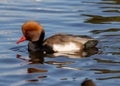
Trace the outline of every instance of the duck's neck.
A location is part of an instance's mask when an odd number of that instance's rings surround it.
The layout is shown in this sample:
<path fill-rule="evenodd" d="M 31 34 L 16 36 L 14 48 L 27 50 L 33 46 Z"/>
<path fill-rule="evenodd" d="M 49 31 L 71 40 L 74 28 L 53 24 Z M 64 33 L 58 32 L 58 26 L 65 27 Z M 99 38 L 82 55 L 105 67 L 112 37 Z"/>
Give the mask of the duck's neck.
<path fill-rule="evenodd" d="M 43 40 L 44 42 L 44 37 L 45 33 L 43 31 L 40 36 L 38 41 L 32 42 L 30 41 L 28 45 L 28 50 L 31 51 L 37 51 L 41 49 L 42 48 Z"/>
<path fill-rule="evenodd" d="M 45 34 L 43 30 L 40 36 L 38 41 L 36 42 L 40 45 L 44 44 L 43 43 Z"/>

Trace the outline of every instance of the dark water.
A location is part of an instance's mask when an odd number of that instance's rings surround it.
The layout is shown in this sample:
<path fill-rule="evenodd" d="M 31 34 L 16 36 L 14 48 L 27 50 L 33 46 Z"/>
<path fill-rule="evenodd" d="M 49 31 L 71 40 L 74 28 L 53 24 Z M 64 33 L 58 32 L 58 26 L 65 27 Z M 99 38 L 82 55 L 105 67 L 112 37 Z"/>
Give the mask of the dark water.
<path fill-rule="evenodd" d="M 0 3 L 0 86 L 81 86 L 81 83 L 87 78 L 92 80 L 98 86 L 120 86 L 120 0 L 1 0 Z M 46 37 L 50 36 L 56 33 L 62 33 L 62 32 L 66 33 L 88 35 L 95 38 L 99 40 L 98 48 L 99 52 L 96 54 L 85 57 L 81 57 L 80 55 L 72 55 L 64 56 L 66 55 L 56 56 L 43 56 L 39 54 L 36 55 L 27 53 L 27 42 L 21 43 L 20 45 L 16 45 L 16 41 L 20 38 L 22 34 L 20 28 L 23 23 L 29 20 L 34 20 L 40 22 L 43 26 L 46 32 Z"/>

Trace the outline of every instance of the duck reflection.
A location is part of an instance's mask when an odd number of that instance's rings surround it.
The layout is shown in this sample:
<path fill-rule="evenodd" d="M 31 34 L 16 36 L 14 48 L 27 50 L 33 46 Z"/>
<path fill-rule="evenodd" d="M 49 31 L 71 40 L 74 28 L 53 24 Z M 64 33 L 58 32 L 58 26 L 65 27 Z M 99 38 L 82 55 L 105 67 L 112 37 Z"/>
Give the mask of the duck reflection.
<path fill-rule="evenodd" d="M 35 68 L 28 68 L 28 73 L 39 73 L 48 72 L 48 70 L 46 70 Z"/>
<path fill-rule="evenodd" d="M 27 73 L 44 73 L 49 71 L 47 70 L 45 70 L 37 68 L 28 68 L 27 71 Z M 40 78 L 41 79 L 46 78 L 48 77 L 46 76 L 40 75 L 42 76 L 38 76 L 34 79 L 25 80 L 28 82 L 38 82 Z"/>
<path fill-rule="evenodd" d="M 57 57 L 61 56 L 71 58 L 76 58 L 89 57 L 90 56 L 98 53 L 98 48 L 94 47 L 94 48 L 83 50 L 82 52 L 76 53 L 57 53 L 49 54 L 45 54 L 41 52 L 29 52 L 29 57 L 31 60 L 30 61 L 35 64 L 38 63 L 39 63 L 43 64 L 44 62 L 44 57 L 54 58 Z"/>
<path fill-rule="evenodd" d="M 22 58 L 20 54 L 17 54 L 16 57 L 17 58 L 21 60 L 29 62 L 27 63 L 30 64 L 43 64 L 44 60 L 44 54 L 43 54 L 39 52 L 40 53 L 36 52 L 30 52 L 29 54 L 29 58 L 31 59 L 27 59 L 23 57 Z"/>
<path fill-rule="evenodd" d="M 80 69 L 68 67 L 67 66 L 63 66 L 63 65 L 75 63 L 71 61 L 60 62 L 52 61 L 45 61 L 44 57 L 45 58 L 46 57 L 50 58 L 54 58 L 60 56 L 71 58 L 75 57 L 74 58 L 88 57 L 97 53 L 98 51 L 98 49 L 96 48 L 90 48 L 92 49 L 88 49 L 83 51 L 79 53 L 73 53 L 69 54 L 65 53 L 57 53 L 49 54 L 45 54 L 41 52 L 29 52 L 29 59 L 26 59 L 21 56 L 22 55 L 17 54 L 16 58 L 20 59 L 21 60 L 27 61 L 29 65 L 30 64 L 44 64 L 44 63 L 53 65 L 57 65 L 58 68 L 62 68 L 74 70 L 80 70 Z M 48 71 L 49 70 L 45 69 L 34 67 L 28 67 L 26 72 L 31 74 L 32 72 L 32 74 L 35 73 L 47 73 Z M 26 80 L 29 82 L 38 82 L 39 80 L 40 79 L 47 78 L 47 75 L 41 75 L 36 77 L 34 78 L 36 79 L 32 79 Z M 82 83 L 82 86 L 96 86 L 94 85 L 85 85 L 90 83 L 90 81 L 84 81 L 86 82 Z"/>
<path fill-rule="evenodd" d="M 43 64 L 44 62 L 44 57 L 55 58 L 56 57 L 63 56 L 61 57 L 75 58 L 80 58 L 89 57 L 90 56 L 98 53 L 98 48 L 94 47 L 94 48 L 87 49 L 82 51 L 78 53 L 57 53 L 49 54 L 45 54 L 42 52 L 29 52 L 29 58 L 31 59 L 28 60 L 24 58 L 23 58 L 19 55 L 15 56 L 18 58 L 22 60 L 26 60 L 31 64 Z"/>
<path fill-rule="evenodd" d="M 40 64 L 38 63 L 43 64 L 44 62 L 44 58 L 46 55 L 41 52 L 29 52 L 29 56 L 31 64 Z"/>

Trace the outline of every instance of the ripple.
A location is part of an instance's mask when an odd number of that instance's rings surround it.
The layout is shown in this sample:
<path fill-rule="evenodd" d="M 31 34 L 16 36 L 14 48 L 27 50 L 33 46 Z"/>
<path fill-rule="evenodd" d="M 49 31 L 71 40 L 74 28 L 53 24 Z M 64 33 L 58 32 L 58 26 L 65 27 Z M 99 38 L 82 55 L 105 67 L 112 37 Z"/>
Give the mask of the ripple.
<path fill-rule="evenodd" d="M 86 78 L 93 80 L 96 86 L 119 86 L 120 70 L 119 71 L 120 63 L 120 46 L 119 41 L 120 43 L 120 18 L 119 14 L 120 8 L 119 3 L 120 5 L 120 0 L 81 0 L 75 0 L 71 1 L 67 0 L 21 0 L 18 1 L 14 0 L 1 0 L 0 3 L 0 51 L 0 80 L 0 85 L 3 86 L 40 86 L 38 85 L 45 86 L 54 86 L 58 85 L 65 86 L 80 86 Z M 96 51 L 92 50 L 87 50 L 88 56 L 82 56 L 79 54 L 65 54 L 55 53 L 51 55 L 45 55 L 38 53 L 32 53 L 32 54 L 27 51 L 27 42 L 25 42 L 20 45 L 16 45 L 15 41 L 16 42 L 19 37 L 21 37 L 22 33 L 20 28 L 23 23 L 29 20 L 34 20 L 40 22 L 43 26 L 46 32 L 46 36 L 48 37 L 54 34 L 64 32 L 66 33 L 88 35 L 99 40 Z"/>
<path fill-rule="evenodd" d="M 115 22 L 120 22 L 120 16 L 106 17 L 101 16 L 97 15 L 85 15 L 85 14 L 82 16 L 87 16 L 92 18 L 86 20 L 85 23 L 99 24 L 109 24 Z"/>

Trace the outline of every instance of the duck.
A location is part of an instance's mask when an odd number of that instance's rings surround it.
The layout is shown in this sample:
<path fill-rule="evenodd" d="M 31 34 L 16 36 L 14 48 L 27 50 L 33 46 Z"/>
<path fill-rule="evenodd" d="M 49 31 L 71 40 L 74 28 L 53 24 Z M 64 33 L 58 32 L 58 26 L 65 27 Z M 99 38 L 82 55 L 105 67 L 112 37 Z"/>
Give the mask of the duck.
<path fill-rule="evenodd" d="M 96 47 L 96 46 L 98 42 L 99 41 L 91 37 L 84 35 L 76 35 L 61 33 L 59 33 L 45 39 L 44 40 L 45 35 L 45 31 L 40 23 L 39 23 L 35 21 L 28 21 L 23 24 L 21 29 L 22 29 L 23 36 L 16 42 L 18 44 L 26 40 L 30 41 L 28 43 L 28 51 L 34 52 L 39 51 L 37 52 L 50 53 L 54 53 L 58 52 L 63 53 L 71 53 L 71 52 L 75 53 L 83 51 L 84 49 L 88 49 L 91 48 Z"/>
<path fill-rule="evenodd" d="M 85 79 L 81 84 L 81 86 L 98 86 L 92 81 L 94 80 L 89 79 Z"/>

